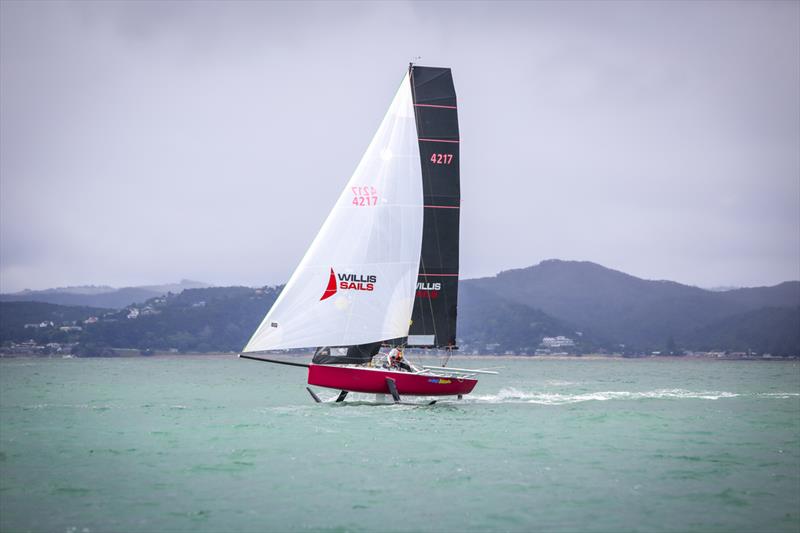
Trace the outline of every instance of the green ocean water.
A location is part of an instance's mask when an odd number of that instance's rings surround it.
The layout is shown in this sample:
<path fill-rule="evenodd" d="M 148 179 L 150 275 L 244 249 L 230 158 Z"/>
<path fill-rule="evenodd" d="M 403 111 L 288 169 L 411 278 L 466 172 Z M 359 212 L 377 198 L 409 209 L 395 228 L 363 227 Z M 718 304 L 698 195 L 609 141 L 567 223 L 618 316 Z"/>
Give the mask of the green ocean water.
<path fill-rule="evenodd" d="M 787 531 L 800 531 L 800 366 L 797 362 L 622 360 L 452 359 L 451 366 L 503 366 L 502 375 L 483 377 L 471 397 L 431 407 L 313 404 L 305 391 L 305 370 L 217 356 L 113 359 L 13 359 L 0 361 L 0 530 L 7 531 L 95 532 L 122 531 Z M 336 393 L 317 389 L 327 399 Z"/>

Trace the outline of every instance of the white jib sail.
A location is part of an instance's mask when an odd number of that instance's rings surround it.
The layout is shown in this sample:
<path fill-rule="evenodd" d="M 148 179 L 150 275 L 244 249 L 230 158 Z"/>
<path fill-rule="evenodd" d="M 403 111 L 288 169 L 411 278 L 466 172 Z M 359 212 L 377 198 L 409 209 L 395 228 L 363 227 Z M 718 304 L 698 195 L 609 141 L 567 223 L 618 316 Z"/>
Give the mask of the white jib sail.
<path fill-rule="evenodd" d="M 420 260 L 423 222 L 423 198 L 421 168 L 410 81 L 407 74 L 369 147 L 310 247 L 274 304 L 246 346 L 244 352 L 323 346 L 343 346 L 361 344 L 407 336 L 410 325 Z"/>

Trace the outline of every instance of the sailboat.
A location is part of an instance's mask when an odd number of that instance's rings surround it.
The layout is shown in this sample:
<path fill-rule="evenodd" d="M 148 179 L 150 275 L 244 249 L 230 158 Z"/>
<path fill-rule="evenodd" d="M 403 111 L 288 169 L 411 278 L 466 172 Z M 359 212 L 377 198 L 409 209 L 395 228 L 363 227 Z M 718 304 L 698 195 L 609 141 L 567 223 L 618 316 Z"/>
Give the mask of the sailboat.
<path fill-rule="evenodd" d="M 321 401 L 311 386 L 340 390 L 337 402 L 343 401 L 349 392 L 374 393 L 379 401 L 388 393 L 396 403 L 404 396 L 454 396 L 461 398 L 476 387 L 477 375 L 493 371 L 397 363 L 380 351 L 395 348 L 434 348 L 455 351 L 459 263 L 460 179 L 459 175 L 460 145 L 456 96 L 451 69 L 410 65 L 374 137 L 309 249 L 239 357 L 308 368 L 308 391 L 316 402 Z M 310 363 L 259 357 L 256 353 L 305 348 L 316 350 Z"/>

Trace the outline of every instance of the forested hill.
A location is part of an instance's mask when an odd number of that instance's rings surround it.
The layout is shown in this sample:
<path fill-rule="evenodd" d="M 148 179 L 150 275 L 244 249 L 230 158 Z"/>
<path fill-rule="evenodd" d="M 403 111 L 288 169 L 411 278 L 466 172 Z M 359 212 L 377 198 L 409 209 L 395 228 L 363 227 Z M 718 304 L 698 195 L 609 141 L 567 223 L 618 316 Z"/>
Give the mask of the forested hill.
<path fill-rule="evenodd" d="M 0 303 L 0 340 L 5 339 L 21 340 L 32 334 L 33 330 L 61 327 L 66 325 L 73 326 L 77 322 L 82 322 L 89 317 L 111 312 L 113 310 L 80 306 L 66 306 L 40 302 L 16 302 L 8 304 Z M 53 326 L 49 326 L 52 321 Z"/>
<path fill-rule="evenodd" d="M 111 348 L 132 348 L 148 353 L 154 351 L 205 352 L 234 351 L 241 349 L 274 301 L 282 287 L 268 287 L 256 289 L 245 287 L 215 287 L 202 289 L 188 289 L 180 293 L 152 298 L 141 304 L 132 305 L 122 310 L 103 310 L 92 308 L 64 306 L 34 302 L 0 302 L 0 317 L 26 317 L 24 321 L 18 318 L 3 320 L 0 343 L 19 342 L 31 339 L 41 346 L 51 343 L 73 344 L 79 343 L 76 350 L 79 355 L 104 355 Z M 65 322 L 54 321 L 53 326 L 35 327 L 34 310 L 47 308 L 49 314 L 73 312 Z"/>
<path fill-rule="evenodd" d="M 222 287 L 186 290 L 181 293 L 162 296 L 119 310 L 64 306 L 35 302 L 0 302 L 0 309 L 4 324 L 0 336 L 0 342 L 33 340 L 40 345 L 51 343 L 79 343 L 76 352 L 81 355 L 101 355 L 110 352 L 109 348 L 132 348 L 146 353 L 168 351 L 193 352 L 238 351 L 244 346 L 280 292 L 281 286 L 254 289 L 245 287 Z M 459 322 L 461 348 L 483 353 L 534 352 L 545 336 L 576 337 L 574 326 L 553 318 L 539 310 L 507 300 L 480 289 L 468 288 L 461 291 Z M 592 351 L 600 345 L 579 336 L 571 350 Z M 44 327 L 36 327 L 45 320 L 54 322 Z"/>
<path fill-rule="evenodd" d="M 714 333 L 716 327 L 727 329 L 724 319 L 766 308 L 790 309 L 800 305 L 800 281 L 790 281 L 771 287 L 748 288 L 717 292 L 668 281 L 645 280 L 589 262 L 549 260 L 528 268 L 502 272 L 494 277 L 463 281 L 462 285 L 465 290 L 476 287 L 513 302 L 539 309 L 557 319 L 576 325 L 590 335 L 600 337 L 612 345 L 623 345 L 634 351 L 662 350 L 670 344 L 699 350 L 699 332 L 704 331 L 719 339 L 727 337 Z M 787 321 L 761 321 L 763 335 L 786 337 Z M 755 315 L 746 315 L 742 320 L 755 319 Z M 724 343 L 720 349 L 734 349 Z M 800 323 L 795 323 L 796 329 L 800 329 Z M 764 343 L 755 343 L 763 349 Z M 794 349 L 800 353 L 800 345 Z"/>
<path fill-rule="evenodd" d="M 644 280 L 591 263 L 550 260 L 529 268 L 504 272 L 494 277 L 461 281 L 459 293 L 458 343 L 465 353 L 577 353 L 602 352 L 636 354 L 653 352 L 682 353 L 686 350 L 719 351 L 750 351 L 780 355 L 800 355 L 800 282 L 789 282 L 770 287 L 715 292 L 671 282 Z M 106 354 L 109 348 L 131 348 L 148 353 L 152 351 L 208 352 L 241 350 L 283 287 L 217 287 L 192 289 L 156 297 L 120 310 L 55 305 L 32 302 L 0 302 L 0 343 L 6 345 L 31 340 L 37 345 L 78 343 L 76 353 L 84 355 Z"/>
<path fill-rule="evenodd" d="M 696 329 L 689 333 L 684 340 L 685 344 L 704 351 L 717 350 L 720 345 L 731 351 L 743 352 L 755 348 L 758 352 L 780 355 L 800 355 L 800 307 L 766 307 L 727 317 L 710 325 Z"/>

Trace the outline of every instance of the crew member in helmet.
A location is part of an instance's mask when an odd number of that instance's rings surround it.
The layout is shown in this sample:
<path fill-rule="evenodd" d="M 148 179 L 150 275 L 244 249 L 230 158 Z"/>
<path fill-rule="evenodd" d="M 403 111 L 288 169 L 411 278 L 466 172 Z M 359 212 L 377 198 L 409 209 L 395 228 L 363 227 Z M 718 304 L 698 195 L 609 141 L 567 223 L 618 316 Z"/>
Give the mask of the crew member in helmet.
<path fill-rule="evenodd" d="M 402 350 L 397 348 L 393 348 L 389 354 L 389 362 L 390 368 L 395 368 L 406 371 L 411 372 L 412 370 L 411 366 L 404 360 Z"/>

